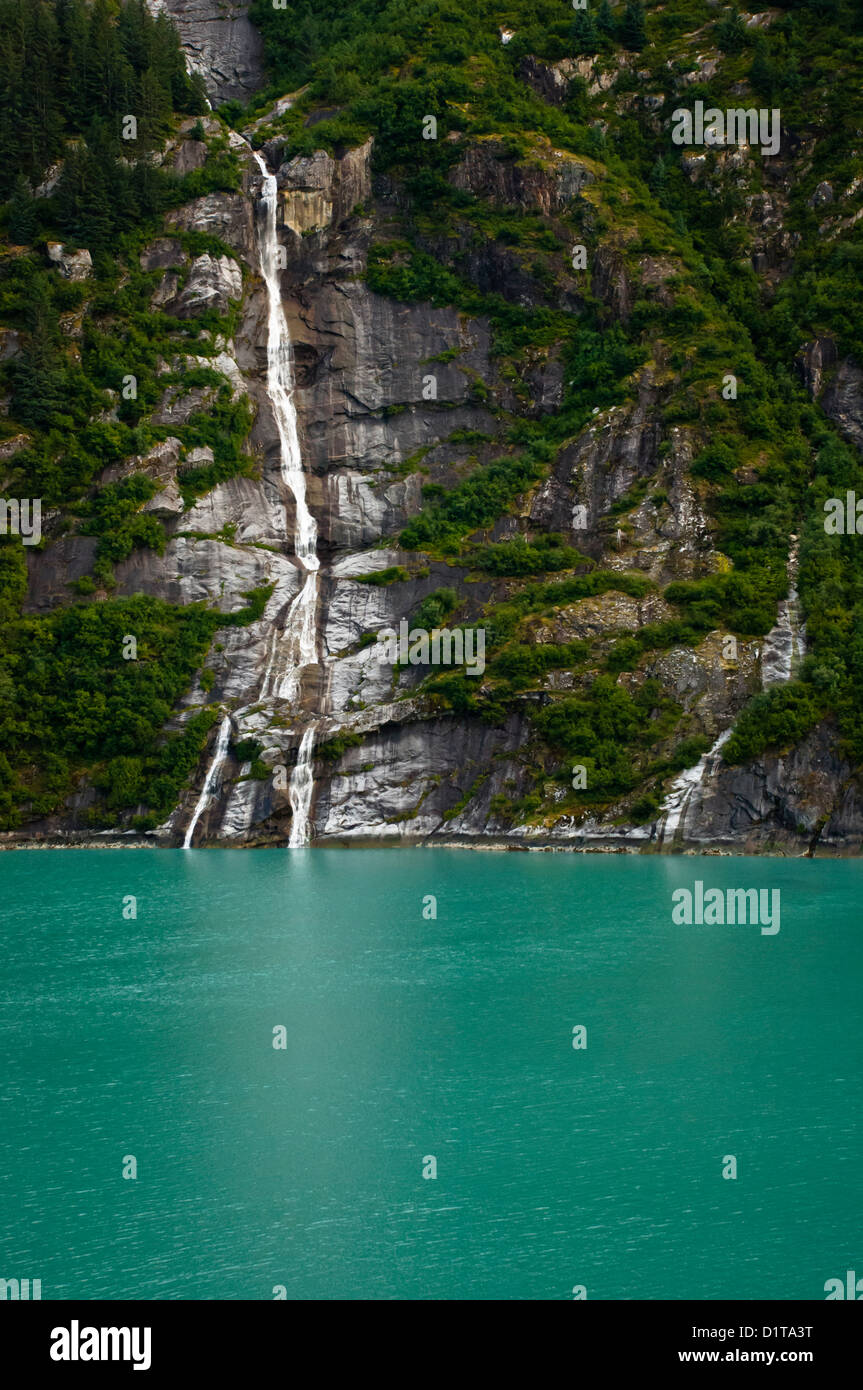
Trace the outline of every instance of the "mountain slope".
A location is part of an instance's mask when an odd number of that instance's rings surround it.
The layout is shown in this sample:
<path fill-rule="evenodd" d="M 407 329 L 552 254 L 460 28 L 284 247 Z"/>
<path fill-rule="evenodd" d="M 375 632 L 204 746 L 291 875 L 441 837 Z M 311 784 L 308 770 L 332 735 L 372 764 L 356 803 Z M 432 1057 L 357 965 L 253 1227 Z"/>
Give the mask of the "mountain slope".
<path fill-rule="evenodd" d="M 138 359 L 139 404 L 116 411 L 137 433 L 102 442 L 94 396 L 80 405 L 84 463 L 63 461 L 50 394 L 38 420 L 15 402 L 39 400 L 39 325 L 13 302 L 9 439 L 32 438 L 12 459 L 6 495 L 44 493 L 53 509 L 45 549 L 31 552 L 25 618 L 13 618 L 23 585 L 22 546 L 4 546 L 12 628 L 38 621 L 63 650 L 98 613 L 131 628 L 120 595 L 171 605 L 172 624 L 194 619 L 197 647 L 163 657 L 146 730 L 105 741 L 135 697 L 55 748 L 47 725 L 77 727 L 44 687 L 80 677 L 73 654 L 58 667 L 18 640 L 9 735 L 24 751 L 7 775 L 7 827 L 28 832 L 128 824 L 180 839 L 208 766 L 179 789 L 220 709 L 232 712 L 232 746 L 198 833 L 230 843 L 284 841 L 289 833 L 291 770 L 303 732 L 313 730 L 315 839 L 487 838 L 516 842 L 857 851 L 860 843 L 861 631 L 858 536 L 826 533 L 824 504 L 859 486 L 863 415 L 859 300 L 863 197 L 859 8 L 825 3 L 748 14 L 692 3 L 561 13 L 559 6 L 384 6 L 252 8 L 267 48 L 273 85 L 250 105 L 173 128 L 167 160 L 208 180 L 132 240 L 64 214 L 69 195 L 33 201 L 19 183 L 9 209 L 10 234 L 35 216 L 46 231 L 29 256 L 9 249 L 7 283 L 33 263 L 48 288 L 56 344 L 63 312 L 80 311 L 85 294 L 46 260 L 49 224 L 92 251 L 103 291 L 82 305 L 83 367 L 111 356 L 105 337 L 165 331 L 159 350 Z M 321 563 L 316 662 L 303 671 L 298 701 L 274 697 L 265 677 L 300 581 L 292 553 L 293 520 L 266 383 L 266 306 L 253 213 L 261 183 L 251 152 L 225 118 L 262 151 L 281 188 L 282 297 L 291 332 L 296 406 Z M 412 630 L 483 631 L 485 671 L 385 662 L 377 635 L 407 619 Z M 778 109 L 780 147 L 675 145 L 674 110 Z M 137 300 L 121 327 L 105 300 L 125 277 Z M 219 620 L 187 605 L 203 598 L 233 618 L 224 635 L 204 626 Z M 104 666 L 81 695 L 90 720 Z M 162 749 L 157 728 L 177 730 Z"/>

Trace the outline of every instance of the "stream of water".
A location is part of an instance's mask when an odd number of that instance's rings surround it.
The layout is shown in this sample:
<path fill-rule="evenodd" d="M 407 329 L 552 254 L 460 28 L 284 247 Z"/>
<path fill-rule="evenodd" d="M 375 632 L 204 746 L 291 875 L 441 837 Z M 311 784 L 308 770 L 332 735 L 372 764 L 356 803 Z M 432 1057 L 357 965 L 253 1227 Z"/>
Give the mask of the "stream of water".
<path fill-rule="evenodd" d="M 261 693 L 297 704 L 301 695 L 302 669 L 317 662 L 316 627 L 319 562 L 317 555 L 317 525 L 307 503 L 306 487 L 293 394 L 290 336 L 281 297 L 280 252 L 277 230 L 278 195 L 277 182 L 260 154 L 254 153 L 263 178 L 259 243 L 261 268 L 268 296 L 267 384 L 279 436 L 282 478 L 295 499 L 294 552 L 304 571 L 299 592 L 292 603 L 281 640 L 273 645 L 271 660 Z M 303 730 L 289 792 L 293 812 L 289 847 L 297 847 L 307 843 L 313 782 L 314 724 Z"/>
<path fill-rule="evenodd" d="M 316 521 L 308 505 L 293 390 L 290 335 L 281 297 L 280 272 L 282 259 L 277 230 L 278 196 L 277 180 L 260 154 L 254 153 L 263 181 L 258 222 L 258 248 L 261 271 L 267 291 L 267 388 L 279 437 L 281 478 L 294 499 L 294 554 L 301 570 L 300 587 L 289 608 L 282 630 L 273 629 L 259 700 L 274 699 L 287 702 L 299 711 L 304 669 L 317 663 L 317 611 L 319 568 Z M 313 761 L 316 724 L 303 727 L 289 789 L 292 814 L 289 847 L 303 847 L 309 840 L 311 801 L 314 787 Z M 184 837 L 184 849 L 191 846 L 195 828 L 210 799 L 220 769 L 226 758 L 230 733 L 230 718 L 224 717 L 200 797 Z"/>

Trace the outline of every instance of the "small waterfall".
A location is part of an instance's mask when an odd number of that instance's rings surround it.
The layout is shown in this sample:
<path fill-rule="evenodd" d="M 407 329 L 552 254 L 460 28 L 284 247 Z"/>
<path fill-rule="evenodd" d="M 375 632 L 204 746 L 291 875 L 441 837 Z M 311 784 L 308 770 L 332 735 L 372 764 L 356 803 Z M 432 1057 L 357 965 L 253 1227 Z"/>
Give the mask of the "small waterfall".
<path fill-rule="evenodd" d="M 661 809 L 663 817 L 660 823 L 658 836 L 660 843 L 672 840 L 678 831 L 683 832 L 690 800 L 695 792 L 714 771 L 717 756 L 731 734 L 731 729 L 727 729 L 720 735 L 712 746 L 693 767 L 685 770 L 675 779 L 665 798 Z"/>
<path fill-rule="evenodd" d="M 304 732 L 298 750 L 297 762 L 289 786 L 289 798 L 292 810 L 292 817 L 289 848 L 301 847 L 307 843 L 309 836 L 309 811 L 313 787 L 313 771 L 312 762 L 314 745 L 315 725 L 311 724 Z"/>
<path fill-rule="evenodd" d="M 183 848 L 191 848 L 192 838 L 198 822 L 209 801 L 212 789 L 227 755 L 231 731 L 231 717 L 225 714 L 220 726 L 212 757 L 200 796 L 191 820 L 188 826 L 183 843 Z"/>
<path fill-rule="evenodd" d="M 295 498 L 294 552 L 302 569 L 301 586 L 288 611 L 280 642 L 274 634 L 259 699 L 276 698 L 298 705 L 301 696 L 303 668 L 317 663 L 316 619 L 318 595 L 319 562 L 317 554 L 317 524 L 308 506 L 293 394 L 290 335 L 282 303 L 280 283 L 280 249 L 277 232 L 278 191 L 276 177 L 269 172 L 263 157 L 254 153 L 263 178 L 261 204 L 263 215 L 259 237 L 260 262 L 268 300 L 267 383 L 279 437 L 282 480 Z M 315 728 L 313 724 L 303 732 L 289 789 L 293 817 L 289 843 L 292 848 L 306 843 L 309 836 L 309 817 L 313 785 L 312 760 Z"/>
<path fill-rule="evenodd" d="M 792 536 L 787 568 L 789 581 L 788 599 L 779 602 L 776 625 L 764 638 L 761 656 L 762 686 L 763 690 L 787 682 L 797 675 L 806 650 L 806 631 L 799 614 L 799 600 L 796 584 L 798 564 L 798 537 Z"/>

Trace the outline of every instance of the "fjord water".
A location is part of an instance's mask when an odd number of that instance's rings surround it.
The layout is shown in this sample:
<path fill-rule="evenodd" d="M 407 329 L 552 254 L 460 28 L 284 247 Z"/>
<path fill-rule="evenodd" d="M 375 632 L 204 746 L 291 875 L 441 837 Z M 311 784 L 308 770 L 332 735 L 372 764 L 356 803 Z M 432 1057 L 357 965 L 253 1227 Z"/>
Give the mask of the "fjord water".
<path fill-rule="evenodd" d="M 423 850 L 24 851 L 0 855 L 3 959 L 0 1102 L 0 1277 L 42 1279 L 43 1298 L 271 1299 L 280 1284 L 289 1298 L 566 1299 L 582 1284 L 589 1299 L 824 1299 L 824 1281 L 863 1267 L 860 1209 L 861 1017 L 863 865 L 856 862 L 478 853 Z M 780 889 L 781 929 L 673 925 L 670 893 L 699 879 L 707 886 Z M 738 1179 L 722 1179 L 724 1156 L 737 1156 Z M 572 1030 L 587 1027 L 587 1049 L 573 1050 Z M 422 916 L 425 896 L 437 896 L 437 920 Z M 137 1180 L 121 1176 L 127 1155 L 137 1158 Z M 426 1156 L 437 1158 L 437 1179 L 421 1177 Z M 137 918 L 123 919 L 126 897 L 137 897 Z M 285 1025 L 287 1048 L 273 1049 L 276 1026 Z"/>

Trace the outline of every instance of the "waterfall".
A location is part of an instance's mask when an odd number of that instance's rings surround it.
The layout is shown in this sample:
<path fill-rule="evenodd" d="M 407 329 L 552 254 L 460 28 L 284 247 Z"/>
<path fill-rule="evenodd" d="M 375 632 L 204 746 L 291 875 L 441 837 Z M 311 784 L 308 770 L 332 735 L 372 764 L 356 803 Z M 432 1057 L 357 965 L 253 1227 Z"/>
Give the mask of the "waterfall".
<path fill-rule="evenodd" d="M 792 536 L 787 566 L 789 585 L 788 598 L 779 603 L 776 624 L 764 638 L 761 657 L 762 683 L 763 690 L 787 682 L 796 676 L 806 652 L 806 629 L 800 618 L 799 607 L 799 597 L 796 585 L 798 565 L 798 536 Z"/>
<path fill-rule="evenodd" d="M 761 655 L 762 689 L 790 681 L 797 673 L 806 651 L 806 629 L 800 618 L 798 594 L 796 584 L 798 565 L 798 537 L 792 534 L 787 568 L 789 581 L 788 598 L 778 604 L 777 623 L 764 639 Z M 683 833 L 688 812 L 693 796 L 714 773 L 717 756 L 733 731 L 727 728 L 694 767 L 683 771 L 672 784 L 662 804 L 658 833 L 659 842 L 672 841 L 678 832 Z"/>
<path fill-rule="evenodd" d="M 678 830 L 684 831 L 687 812 L 692 796 L 714 769 L 714 761 L 731 734 L 731 729 L 726 729 L 717 739 L 712 746 L 699 760 L 694 766 L 683 771 L 672 784 L 663 802 L 662 808 L 663 816 L 659 829 L 659 838 L 661 843 L 673 839 Z"/>
<path fill-rule="evenodd" d="M 289 848 L 301 847 L 307 843 L 309 836 L 309 811 L 313 786 L 312 758 L 314 742 L 315 727 L 313 723 L 304 731 L 298 750 L 297 762 L 289 786 L 289 797 L 292 810 L 292 817 Z"/>
<path fill-rule="evenodd" d="M 270 173 L 262 156 L 254 153 L 263 178 L 259 240 L 260 265 L 268 296 L 267 387 L 279 436 L 281 476 L 295 500 L 294 551 L 302 571 L 300 591 L 291 603 L 280 641 L 273 640 L 259 698 L 275 698 L 299 704 L 303 668 L 317 663 L 316 622 L 319 562 L 317 554 L 317 525 L 308 505 L 293 394 L 290 335 L 282 303 L 280 281 L 280 249 L 277 232 L 278 191 L 276 177 Z M 289 845 L 295 847 L 307 843 L 309 832 L 309 815 L 313 786 L 312 761 L 315 728 L 314 723 L 303 732 L 289 789 L 293 817 Z"/>
<path fill-rule="evenodd" d="M 211 791 L 217 776 L 226 758 L 231 730 L 231 720 L 229 715 L 225 715 L 220 726 L 212 758 L 205 779 L 201 794 L 186 832 L 183 844 L 183 849 L 191 847 L 194 830 L 210 798 Z"/>

